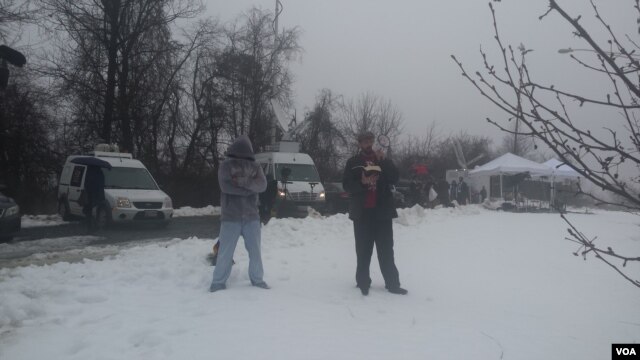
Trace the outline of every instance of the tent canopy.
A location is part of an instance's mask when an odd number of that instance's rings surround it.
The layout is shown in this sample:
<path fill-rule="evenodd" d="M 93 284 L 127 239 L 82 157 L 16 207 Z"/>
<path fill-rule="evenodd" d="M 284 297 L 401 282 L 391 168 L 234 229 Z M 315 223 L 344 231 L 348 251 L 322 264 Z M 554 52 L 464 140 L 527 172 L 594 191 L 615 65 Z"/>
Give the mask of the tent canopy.
<path fill-rule="evenodd" d="M 477 167 L 473 170 L 469 171 L 469 176 L 480 175 L 512 175 L 527 172 L 533 177 L 552 176 L 553 171 L 550 167 L 518 156 L 510 153 L 507 153 L 481 166 Z"/>
<path fill-rule="evenodd" d="M 556 178 L 569 178 L 576 179 L 582 177 L 580 174 L 566 164 L 554 158 L 552 158 L 543 163 L 545 165 L 549 167 L 552 171 L 552 175 Z"/>

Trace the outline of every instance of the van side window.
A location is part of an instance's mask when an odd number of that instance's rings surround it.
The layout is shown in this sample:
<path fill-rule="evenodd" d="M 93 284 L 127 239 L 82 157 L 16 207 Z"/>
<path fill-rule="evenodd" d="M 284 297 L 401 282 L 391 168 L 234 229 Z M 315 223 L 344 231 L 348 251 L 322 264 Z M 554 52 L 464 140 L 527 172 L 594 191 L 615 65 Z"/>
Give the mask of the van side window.
<path fill-rule="evenodd" d="M 80 187 L 82 183 L 83 175 L 84 175 L 85 167 L 81 166 L 75 166 L 71 177 L 70 185 L 76 187 Z"/>
<path fill-rule="evenodd" d="M 71 176 L 72 169 L 73 167 L 69 165 L 65 165 L 67 166 L 64 166 L 62 173 L 60 177 L 60 184 L 58 185 L 69 185 L 69 183 Z"/>

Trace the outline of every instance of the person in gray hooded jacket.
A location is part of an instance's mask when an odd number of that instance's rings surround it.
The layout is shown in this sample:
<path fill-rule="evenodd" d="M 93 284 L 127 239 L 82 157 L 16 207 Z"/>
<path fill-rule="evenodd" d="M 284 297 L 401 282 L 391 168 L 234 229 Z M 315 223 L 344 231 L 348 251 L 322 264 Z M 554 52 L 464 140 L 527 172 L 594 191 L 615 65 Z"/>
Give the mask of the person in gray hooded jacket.
<path fill-rule="evenodd" d="M 255 162 L 254 154 L 250 140 L 246 135 L 240 135 L 227 150 L 227 157 L 220 165 L 218 172 L 218 178 L 221 191 L 221 225 L 219 237 L 220 247 L 210 289 L 211 293 L 226 288 L 226 282 L 230 275 L 233 262 L 233 255 L 240 235 L 242 235 L 249 257 L 249 277 L 253 286 L 268 289 L 269 287 L 263 279 L 263 266 L 261 256 L 261 226 L 258 208 L 258 194 L 266 190 L 267 183 L 264 173 L 260 165 Z"/>

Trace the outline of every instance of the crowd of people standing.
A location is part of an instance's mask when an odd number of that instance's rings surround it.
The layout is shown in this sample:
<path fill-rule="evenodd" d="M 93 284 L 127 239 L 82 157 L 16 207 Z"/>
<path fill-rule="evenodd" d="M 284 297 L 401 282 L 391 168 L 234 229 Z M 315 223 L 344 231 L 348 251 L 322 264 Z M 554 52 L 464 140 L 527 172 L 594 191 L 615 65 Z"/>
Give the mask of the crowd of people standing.
<path fill-rule="evenodd" d="M 457 205 L 464 205 L 484 202 L 487 197 L 487 191 L 483 185 L 481 191 L 477 193 L 472 193 L 471 189 L 462 176 L 456 180 L 452 180 L 450 184 L 444 179 L 436 180 L 431 176 L 422 177 L 414 176 L 409 185 L 405 195 L 405 201 L 404 205 L 408 207 L 418 204 L 426 208 L 432 208 L 438 205 L 449 207 Z"/>

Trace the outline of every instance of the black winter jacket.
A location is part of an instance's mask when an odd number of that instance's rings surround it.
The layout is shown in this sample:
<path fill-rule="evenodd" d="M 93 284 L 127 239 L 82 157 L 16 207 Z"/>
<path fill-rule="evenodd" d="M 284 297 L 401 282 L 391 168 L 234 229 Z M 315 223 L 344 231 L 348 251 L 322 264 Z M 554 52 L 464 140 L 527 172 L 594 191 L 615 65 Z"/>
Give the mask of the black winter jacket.
<path fill-rule="evenodd" d="M 352 220 L 360 220 L 363 214 L 365 197 L 368 189 L 361 183 L 361 178 L 365 161 L 360 153 L 347 161 L 343 175 L 343 188 L 350 194 L 349 207 L 349 218 Z M 398 170 L 394 164 L 390 159 L 385 159 L 376 163 L 382 170 L 376 185 L 377 191 L 376 213 L 378 218 L 396 218 L 398 215 L 395 206 L 393 195 L 391 191 L 391 186 L 398 182 L 399 176 Z"/>

